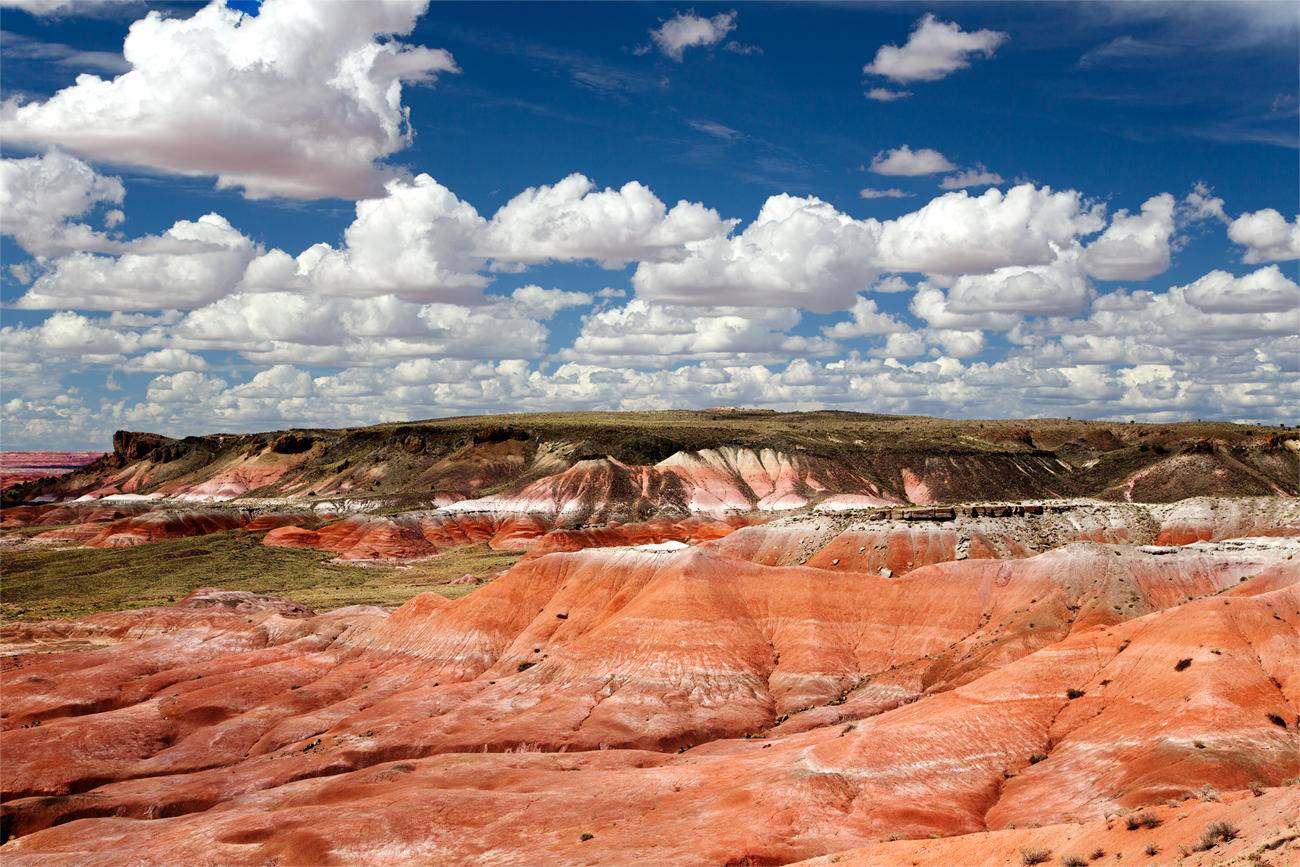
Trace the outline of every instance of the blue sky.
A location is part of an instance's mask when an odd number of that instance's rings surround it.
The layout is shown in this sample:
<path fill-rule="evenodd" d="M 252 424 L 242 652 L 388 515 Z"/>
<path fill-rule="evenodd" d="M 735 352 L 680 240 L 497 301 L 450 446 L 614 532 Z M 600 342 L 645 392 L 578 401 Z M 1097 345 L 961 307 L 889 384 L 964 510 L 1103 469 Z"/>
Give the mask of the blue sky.
<path fill-rule="evenodd" d="M 181 434 L 549 408 L 635 408 L 734 404 L 989 416 L 1034 415 L 1295 422 L 1299 349 L 1297 112 L 1300 12 L 1294 4 L 586 4 L 232 3 L 229 11 L 196 5 L 3 0 L 2 180 L 3 432 L 6 448 L 102 446 L 117 427 Z"/>

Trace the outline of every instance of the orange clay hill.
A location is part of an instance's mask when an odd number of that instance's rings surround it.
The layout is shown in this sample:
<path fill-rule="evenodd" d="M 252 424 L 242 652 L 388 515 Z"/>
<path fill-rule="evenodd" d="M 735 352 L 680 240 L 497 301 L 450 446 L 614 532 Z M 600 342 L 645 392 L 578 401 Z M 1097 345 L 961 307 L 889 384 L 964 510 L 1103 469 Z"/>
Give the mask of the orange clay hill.
<path fill-rule="evenodd" d="M 76 619 L 0 622 L 0 787 L 4 864 L 305 864 L 996 865 L 1300 864 L 1300 441 L 1292 431 L 1220 424 L 1145 425 L 1057 420 L 964 422 L 837 413 L 716 412 L 532 415 L 182 439 L 119 432 L 111 455 L 68 474 L 7 490 L 0 538 L 16 560 L 119 557 L 110 566 L 159 581 L 175 561 L 148 552 L 238 538 L 240 558 L 308 557 L 335 576 L 417 575 L 461 551 L 510 552 L 508 569 L 413 595 L 398 607 L 306 605 L 312 586 L 273 595 L 223 587 L 223 570 L 168 606 L 94 612 Z"/>

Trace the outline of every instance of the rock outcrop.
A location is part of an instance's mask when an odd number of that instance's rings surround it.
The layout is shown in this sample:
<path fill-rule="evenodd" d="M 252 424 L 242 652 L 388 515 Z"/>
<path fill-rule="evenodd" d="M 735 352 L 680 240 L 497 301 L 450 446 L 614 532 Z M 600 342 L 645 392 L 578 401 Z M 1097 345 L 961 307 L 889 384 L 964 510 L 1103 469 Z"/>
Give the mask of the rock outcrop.
<path fill-rule="evenodd" d="M 5 503 L 136 494 L 214 501 L 254 496 L 305 499 L 375 496 L 404 500 L 442 498 L 481 500 L 478 509 L 543 511 L 566 525 L 696 512 L 785 511 L 823 503 L 830 509 L 845 506 L 952 503 L 983 497 L 1009 500 L 1086 496 L 1123 501 L 1166 502 L 1191 496 L 1292 495 L 1300 494 L 1300 442 L 1291 431 L 1226 424 L 1134 425 L 1067 420 L 959 421 L 847 413 L 662 412 L 545 414 L 452 419 L 341 430 L 296 430 L 177 439 L 125 430 L 115 435 L 113 453 L 64 476 L 27 482 L 5 492 Z"/>

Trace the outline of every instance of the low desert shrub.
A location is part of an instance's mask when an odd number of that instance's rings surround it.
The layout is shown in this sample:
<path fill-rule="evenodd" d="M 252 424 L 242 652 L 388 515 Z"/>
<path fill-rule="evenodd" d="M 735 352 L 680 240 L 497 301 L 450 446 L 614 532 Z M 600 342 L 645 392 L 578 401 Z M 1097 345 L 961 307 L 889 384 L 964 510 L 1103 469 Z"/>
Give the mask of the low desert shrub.
<path fill-rule="evenodd" d="M 1236 827 L 1225 821 L 1217 821 L 1208 825 L 1204 830 L 1202 835 L 1195 848 L 1198 851 L 1207 851 L 1212 849 L 1220 843 L 1226 843 L 1236 838 L 1239 832 Z"/>
<path fill-rule="evenodd" d="M 1152 829 L 1160 826 L 1161 820 L 1152 814 L 1144 812 L 1130 815 L 1126 817 L 1125 824 L 1126 829 L 1132 831 L 1139 829 L 1137 828 Z"/>

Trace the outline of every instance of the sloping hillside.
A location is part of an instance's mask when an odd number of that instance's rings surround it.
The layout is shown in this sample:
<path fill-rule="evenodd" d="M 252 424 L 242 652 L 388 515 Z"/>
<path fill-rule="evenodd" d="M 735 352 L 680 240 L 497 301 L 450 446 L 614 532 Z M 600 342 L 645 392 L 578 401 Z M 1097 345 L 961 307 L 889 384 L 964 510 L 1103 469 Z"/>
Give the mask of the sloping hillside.
<path fill-rule="evenodd" d="M 1074 543 L 1025 559 L 933 563 L 901 576 L 753 562 L 736 549 L 592 549 L 526 559 L 463 600 L 422 593 L 394 611 L 360 605 L 319 614 L 289 600 L 207 588 L 169 606 L 0 629 L 3 740 L 6 863 L 234 863 L 781 864 L 838 852 L 862 863 L 983 863 L 981 845 L 1014 859 L 1018 846 L 1054 849 L 1061 857 L 1102 847 L 1124 863 L 1169 863 L 1178 846 L 1220 864 L 1266 846 L 1293 864 L 1295 777 L 1299 774 L 1300 544 L 1294 539 L 1251 539 L 1172 548 Z M 1216 819 L 1234 822 L 1232 833 L 1198 838 Z"/>
<path fill-rule="evenodd" d="M 838 495 L 865 497 L 869 503 L 925 503 L 1090 495 L 1114 500 L 1169 501 L 1200 495 L 1271 495 L 1300 493 L 1300 438 L 1291 430 L 1216 423 L 1150 425 L 1050 419 L 1029 421 L 965 421 L 833 412 L 793 413 L 718 410 L 713 412 L 579 413 L 469 417 L 336 430 L 294 430 L 255 434 L 216 434 L 180 439 L 122 431 L 115 434 L 112 453 L 74 473 L 21 485 L 5 493 L 6 504 L 126 494 L 186 499 L 287 498 L 306 502 L 337 497 L 370 497 L 398 507 L 458 505 L 470 511 L 545 511 L 573 523 L 677 513 L 794 509 Z"/>

